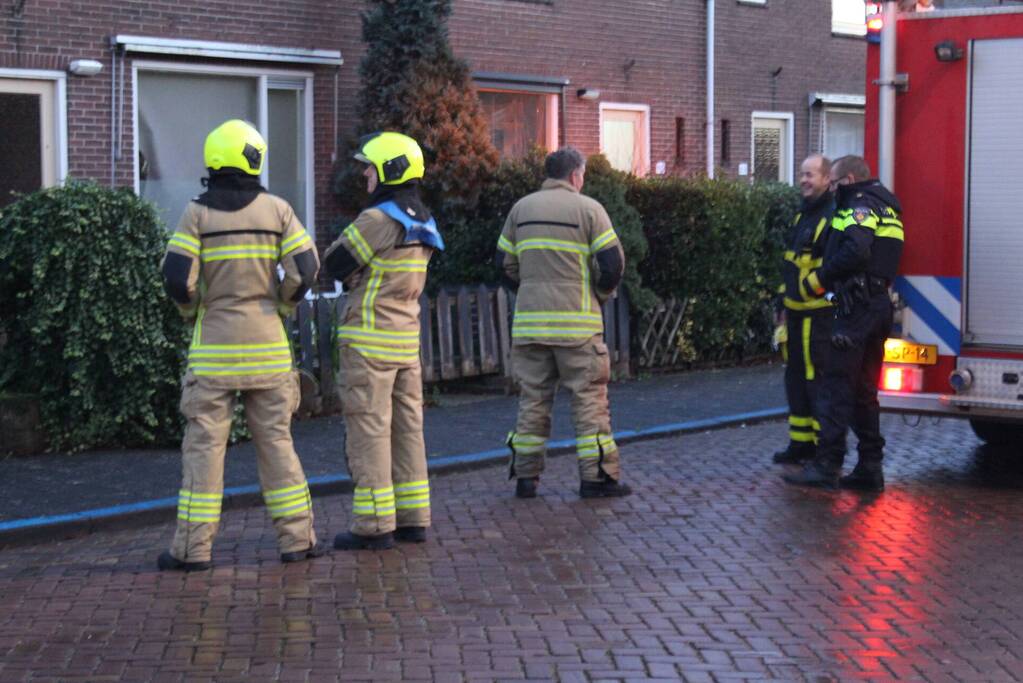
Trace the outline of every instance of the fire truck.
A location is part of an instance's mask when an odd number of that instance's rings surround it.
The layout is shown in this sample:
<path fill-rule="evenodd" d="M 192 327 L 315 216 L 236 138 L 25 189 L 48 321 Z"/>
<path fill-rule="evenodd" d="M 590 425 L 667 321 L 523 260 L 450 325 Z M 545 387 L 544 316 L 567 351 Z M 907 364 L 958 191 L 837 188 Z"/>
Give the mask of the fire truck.
<path fill-rule="evenodd" d="M 895 330 L 886 345 L 879 397 L 883 410 L 968 418 L 977 436 L 989 443 L 1023 445 L 1023 7 L 991 7 L 914 13 L 898 11 L 894 2 L 884 2 L 884 12 L 868 17 L 867 84 L 865 139 L 866 159 L 886 183 L 891 183 L 902 204 L 906 236 L 900 275 L 893 284 L 897 309 Z"/>

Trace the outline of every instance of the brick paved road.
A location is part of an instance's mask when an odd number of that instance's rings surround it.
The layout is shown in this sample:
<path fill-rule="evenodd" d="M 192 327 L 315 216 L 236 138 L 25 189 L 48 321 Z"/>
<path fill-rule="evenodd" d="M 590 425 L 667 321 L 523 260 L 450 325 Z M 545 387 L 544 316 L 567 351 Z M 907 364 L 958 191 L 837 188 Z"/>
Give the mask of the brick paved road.
<path fill-rule="evenodd" d="M 435 479 L 436 534 L 430 543 L 382 554 L 332 555 L 304 565 L 280 566 L 262 509 L 227 511 L 212 571 L 188 576 L 153 572 L 153 559 L 170 538 L 169 526 L 100 534 L 61 543 L 0 551 L 0 680 L 167 681 L 549 680 L 832 681 L 865 680 L 1004 681 L 1023 679 L 1023 458 L 987 452 L 961 422 L 924 423 L 914 429 L 889 416 L 885 423 L 890 442 L 889 491 L 879 497 L 799 491 L 782 485 L 766 454 L 786 436 L 781 422 L 635 444 L 624 449 L 629 480 L 642 492 L 626 500 L 578 501 L 571 458 L 555 458 L 536 501 L 513 500 L 501 467 Z M 325 537 L 346 525 L 348 499 L 333 497 L 316 500 L 317 526 Z"/>

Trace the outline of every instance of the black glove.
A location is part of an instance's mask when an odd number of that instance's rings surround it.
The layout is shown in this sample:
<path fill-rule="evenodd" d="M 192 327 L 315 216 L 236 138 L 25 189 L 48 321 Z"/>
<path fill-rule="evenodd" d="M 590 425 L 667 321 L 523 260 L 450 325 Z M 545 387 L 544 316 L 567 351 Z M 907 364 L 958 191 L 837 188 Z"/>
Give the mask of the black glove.
<path fill-rule="evenodd" d="M 834 332 L 831 337 L 831 343 L 834 348 L 841 351 L 847 350 L 853 348 L 853 340 L 846 334 L 839 332 Z"/>

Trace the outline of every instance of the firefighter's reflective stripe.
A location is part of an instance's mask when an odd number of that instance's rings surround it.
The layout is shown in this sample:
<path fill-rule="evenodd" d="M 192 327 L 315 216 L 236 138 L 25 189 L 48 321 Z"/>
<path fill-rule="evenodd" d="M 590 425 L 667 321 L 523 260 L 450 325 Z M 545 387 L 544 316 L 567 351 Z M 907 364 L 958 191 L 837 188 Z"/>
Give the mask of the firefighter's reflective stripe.
<path fill-rule="evenodd" d="M 200 255 L 201 249 L 201 244 L 199 240 L 185 233 L 179 232 L 175 232 L 169 240 L 168 245 L 180 248 L 196 256 Z"/>
<path fill-rule="evenodd" d="M 789 432 L 790 438 L 793 442 L 806 443 L 816 443 L 817 439 L 817 434 L 820 429 L 819 422 L 810 416 L 803 416 L 789 415 Z"/>
<path fill-rule="evenodd" d="M 521 434 L 513 432 L 509 432 L 507 442 L 516 454 L 525 455 L 543 452 L 546 448 L 547 438 L 543 436 L 527 434 Z"/>
<path fill-rule="evenodd" d="M 567 252 L 588 256 L 591 252 L 587 244 L 567 240 L 563 240 L 551 238 L 529 238 L 518 242 L 515 246 L 515 253 L 519 254 L 529 250 L 547 250 Z"/>
<path fill-rule="evenodd" d="M 814 292 L 807 291 L 804 282 L 815 270 L 821 267 L 823 259 L 819 257 L 814 257 L 809 248 L 798 253 L 790 249 L 784 253 L 784 260 L 797 268 L 796 285 L 798 292 L 792 292 L 792 296 L 783 297 L 783 305 L 788 309 L 798 311 L 814 310 L 833 306 L 830 302 L 817 296 Z M 814 244 L 828 223 L 826 218 L 821 217 L 815 229 Z M 799 298 L 793 298 L 797 293 Z M 797 214 L 796 221 L 800 218 Z"/>
<path fill-rule="evenodd" d="M 618 448 L 613 438 L 610 434 L 591 434 L 577 437 L 576 442 L 577 457 L 581 459 L 594 458 L 600 457 L 601 453 L 611 452 Z"/>
<path fill-rule="evenodd" d="M 394 486 L 389 486 L 383 488 L 373 489 L 369 487 L 356 487 L 354 491 L 353 504 L 353 514 L 362 515 L 382 517 L 395 514 L 395 503 Z"/>
<path fill-rule="evenodd" d="M 355 248 L 358 256 L 362 259 L 362 266 L 368 263 L 372 260 L 374 253 L 354 223 L 348 226 L 342 233 L 348 238 Z"/>
<path fill-rule="evenodd" d="M 253 259 L 278 260 L 280 253 L 276 245 L 243 244 L 219 247 L 202 248 L 200 256 L 204 263 L 226 260 L 245 259 Z"/>
<path fill-rule="evenodd" d="M 815 371 L 811 356 L 811 335 L 813 319 L 807 316 L 802 322 L 802 346 L 805 371 L 805 380 L 812 381 L 815 377 Z"/>
<path fill-rule="evenodd" d="M 287 255 L 299 248 L 307 244 L 311 243 L 311 239 L 307 232 L 303 230 L 302 231 L 282 242 L 280 248 L 281 252 L 281 256 Z"/>
<path fill-rule="evenodd" d="M 395 498 L 395 506 L 397 510 L 402 510 L 428 508 L 430 504 L 429 499 L 430 492 L 428 480 L 417 481 L 402 483 L 394 486 Z"/>
<path fill-rule="evenodd" d="M 516 311 L 514 317 L 512 337 L 552 336 L 587 338 L 603 332 L 603 322 L 601 313 L 567 311 Z"/>
<path fill-rule="evenodd" d="M 182 488 L 179 492 L 178 511 L 178 519 L 193 523 L 217 523 L 220 519 L 222 500 L 222 494 L 214 493 L 203 493 L 195 492 Z"/>
<path fill-rule="evenodd" d="M 498 248 L 503 251 L 510 254 L 515 255 L 517 254 L 516 248 L 514 243 L 509 240 L 503 235 L 500 235 L 498 242 Z"/>
<path fill-rule="evenodd" d="M 617 236 L 613 228 L 612 228 L 605 231 L 591 242 L 590 247 L 591 253 L 595 253 L 614 242 Z"/>
<path fill-rule="evenodd" d="M 307 482 L 279 489 L 264 491 L 263 495 L 268 511 L 273 519 L 302 513 L 311 510 L 311 500 Z"/>

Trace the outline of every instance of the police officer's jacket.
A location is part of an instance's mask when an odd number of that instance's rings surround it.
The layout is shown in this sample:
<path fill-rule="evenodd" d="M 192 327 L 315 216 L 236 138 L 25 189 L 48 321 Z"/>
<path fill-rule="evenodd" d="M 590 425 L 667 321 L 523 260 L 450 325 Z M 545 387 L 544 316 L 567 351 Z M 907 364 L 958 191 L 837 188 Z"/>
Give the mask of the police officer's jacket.
<path fill-rule="evenodd" d="M 188 355 L 188 370 L 196 376 L 204 377 L 221 387 L 254 388 L 280 382 L 280 374 L 291 371 L 293 363 L 291 348 L 282 321 L 315 282 L 319 264 L 313 242 L 287 202 L 263 190 L 256 179 L 215 173 L 210 180 L 210 190 L 188 203 L 176 231 L 170 239 L 162 266 L 166 290 L 187 319 L 195 319 Z M 284 271 L 283 279 L 279 276 L 278 265 Z"/>
<path fill-rule="evenodd" d="M 783 286 L 783 304 L 786 309 L 797 312 L 824 312 L 832 306 L 829 302 L 807 287 L 804 282 L 807 276 L 814 270 L 819 268 L 822 264 L 829 224 L 834 212 L 834 196 L 829 192 L 825 192 L 819 197 L 809 201 L 804 201 L 799 212 L 795 216 L 787 242 L 782 266 Z"/>
<path fill-rule="evenodd" d="M 352 348 L 364 357 L 399 365 L 413 365 L 419 362 L 420 334 L 420 311 L 419 298 L 425 286 L 428 264 L 434 251 L 443 248 L 436 224 L 412 187 L 396 190 L 382 187 L 389 195 L 386 201 L 377 201 L 369 208 L 362 211 L 325 253 L 324 262 L 328 274 L 345 284 L 348 294 L 345 307 L 336 330 L 338 346 Z"/>
<path fill-rule="evenodd" d="M 903 225 L 900 218 L 901 207 L 896 197 L 875 178 L 839 187 L 836 196 L 836 208 L 821 267 L 808 277 L 808 285 L 815 289 L 834 290 L 850 278 L 859 275 L 866 275 L 875 286 L 889 286 L 895 278 L 904 243 Z"/>
<path fill-rule="evenodd" d="M 537 343 L 565 346 L 577 346 L 604 332 L 600 304 L 610 296 L 621 281 L 624 268 L 624 253 L 606 210 L 595 200 L 579 193 L 569 182 L 548 178 L 539 191 L 519 200 L 508 215 L 498 243 L 497 259 L 509 284 L 518 288 L 512 335 L 514 344 Z"/>

